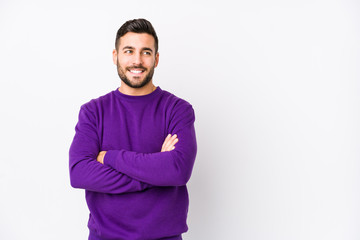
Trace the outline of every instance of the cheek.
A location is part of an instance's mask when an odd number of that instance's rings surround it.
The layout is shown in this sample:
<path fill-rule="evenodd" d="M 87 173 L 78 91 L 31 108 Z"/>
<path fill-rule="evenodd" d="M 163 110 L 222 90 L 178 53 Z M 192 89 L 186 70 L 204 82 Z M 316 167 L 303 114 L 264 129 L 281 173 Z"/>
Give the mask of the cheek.
<path fill-rule="evenodd" d="M 147 67 L 156 67 L 157 64 L 155 59 L 148 59 L 150 60 L 146 61 L 147 62 L 143 64 L 146 64 Z"/>
<path fill-rule="evenodd" d="M 123 60 L 119 59 L 118 60 L 117 65 L 121 67 L 122 68 L 126 68 L 124 67 L 128 66 L 127 62 Z"/>

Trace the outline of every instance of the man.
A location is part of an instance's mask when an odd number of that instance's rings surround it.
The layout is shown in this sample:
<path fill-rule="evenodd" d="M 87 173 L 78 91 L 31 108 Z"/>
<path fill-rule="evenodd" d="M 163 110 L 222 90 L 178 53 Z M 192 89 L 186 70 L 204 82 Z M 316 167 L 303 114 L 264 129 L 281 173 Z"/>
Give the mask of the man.
<path fill-rule="evenodd" d="M 157 35 L 150 22 L 144 19 L 134 19 L 126 22 L 117 32 L 113 60 L 122 83 L 119 88 L 99 98 L 92 100 L 81 107 L 75 135 L 70 148 L 70 173 L 71 185 L 75 188 L 86 189 L 86 199 L 90 212 L 88 226 L 90 231 L 89 239 L 94 240 L 105 239 L 144 240 L 157 239 L 178 240 L 187 229 L 186 221 L 188 208 L 188 196 L 186 184 L 190 178 L 197 150 L 194 126 L 195 117 L 192 106 L 187 102 L 154 85 L 152 81 L 154 69 L 158 64 L 159 59 Z"/>

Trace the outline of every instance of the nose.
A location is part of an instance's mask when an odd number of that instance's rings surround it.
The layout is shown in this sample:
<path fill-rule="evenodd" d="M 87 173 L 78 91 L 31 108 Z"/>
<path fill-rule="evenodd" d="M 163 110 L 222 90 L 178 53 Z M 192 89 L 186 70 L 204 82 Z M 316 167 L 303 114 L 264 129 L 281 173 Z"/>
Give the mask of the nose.
<path fill-rule="evenodd" d="M 142 62 L 141 54 L 139 52 L 138 54 L 134 54 L 133 59 L 133 64 L 136 65 L 140 65 Z"/>

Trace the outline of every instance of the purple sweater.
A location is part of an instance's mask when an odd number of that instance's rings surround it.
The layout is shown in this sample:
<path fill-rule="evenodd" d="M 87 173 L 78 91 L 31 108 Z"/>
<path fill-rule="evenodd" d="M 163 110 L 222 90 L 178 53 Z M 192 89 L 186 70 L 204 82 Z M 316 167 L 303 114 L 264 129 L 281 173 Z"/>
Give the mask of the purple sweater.
<path fill-rule="evenodd" d="M 194 126 L 195 117 L 192 106 L 187 102 L 157 87 L 156 91 L 144 96 L 133 96 L 125 95 L 115 90 L 97 99 L 92 100 L 81 107 L 75 135 L 69 152 L 70 160 L 69 164 L 71 185 L 76 188 L 86 189 L 86 199 L 90 212 L 88 226 L 90 230 L 90 239 L 122 239 L 127 240 L 144 239 L 181 239 L 181 234 L 187 231 L 188 194 L 186 184 L 190 178 L 197 150 Z M 175 146 L 174 150 L 167 152 L 160 152 L 164 140 L 169 133 L 178 135 L 179 142 Z M 97 156 L 100 151 L 106 151 L 103 165 L 96 161 Z"/>

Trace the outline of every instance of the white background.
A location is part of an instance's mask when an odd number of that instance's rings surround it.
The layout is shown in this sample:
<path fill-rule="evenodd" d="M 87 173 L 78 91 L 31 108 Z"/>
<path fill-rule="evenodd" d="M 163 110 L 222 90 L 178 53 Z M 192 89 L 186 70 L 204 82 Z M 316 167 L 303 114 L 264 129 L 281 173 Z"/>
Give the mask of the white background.
<path fill-rule="evenodd" d="M 154 84 L 191 102 L 196 112 L 198 154 L 192 177 L 188 185 L 190 194 L 189 231 L 183 237 L 188 240 L 244 239 L 248 240 L 331 239 L 351 240 L 360 238 L 360 46 L 360 5 L 358 1 L 315 0 L 305 1 L 166 1 L 42 1 L 0 0 L 0 93 L 1 115 L 0 134 L 1 140 L 0 191 L 0 239 L 87 239 L 87 226 L 88 213 L 83 190 L 70 188 L 68 169 L 68 150 L 72 140 L 79 109 L 81 104 L 115 89 L 121 84 L 111 58 L 116 31 L 126 20 L 142 17 L 152 21 L 160 41 L 160 62 L 154 76 Z"/>

